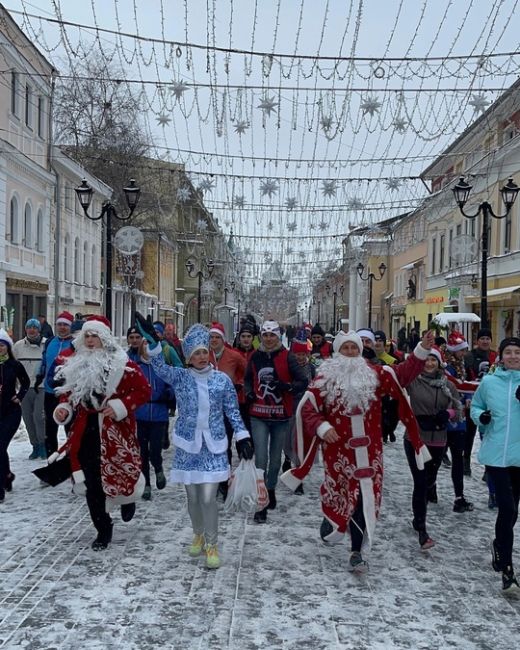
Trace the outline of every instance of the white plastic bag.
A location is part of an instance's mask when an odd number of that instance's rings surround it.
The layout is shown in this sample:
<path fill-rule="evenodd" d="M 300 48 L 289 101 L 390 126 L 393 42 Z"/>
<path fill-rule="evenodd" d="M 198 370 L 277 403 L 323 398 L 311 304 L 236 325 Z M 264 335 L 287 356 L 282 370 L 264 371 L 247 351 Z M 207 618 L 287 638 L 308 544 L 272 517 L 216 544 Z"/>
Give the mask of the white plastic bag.
<path fill-rule="evenodd" d="M 257 483 L 257 471 L 253 460 L 246 460 L 242 459 L 236 469 L 232 474 L 224 507 L 224 512 L 240 511 L 248 513 L 256 512 L 257 507 L 258 498 Z"/>

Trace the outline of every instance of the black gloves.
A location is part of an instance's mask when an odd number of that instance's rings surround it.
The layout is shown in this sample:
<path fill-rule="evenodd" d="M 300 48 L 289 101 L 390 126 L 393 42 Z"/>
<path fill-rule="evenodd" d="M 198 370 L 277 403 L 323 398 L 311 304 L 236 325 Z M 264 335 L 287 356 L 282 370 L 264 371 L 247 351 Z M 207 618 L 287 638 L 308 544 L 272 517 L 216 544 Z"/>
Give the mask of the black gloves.
<path fill-rule="evenodd" d="M 491 413 L 489 410 L 485 410 L 487 411 L 482 412 L 479 418 L 480 423 L 484 425 L 488 425 L 491 421 L 492 418 Z"/>
<path fill-rule="evenodd" d="M 441 428 L 446 428 L 450 419 L 449 414 L 447 410 L 441 410 L 436 414 L 435 419 L 437 425 Z"/>
<path fill-rule="evenodd" d="M 236 441 L 236 446 L 237 452 L 240 458 L 245 460 L 249 460 L 253 458 L 254 452 L 253 446 L 252 446 L 250 438 L 244 438 Z"/>
<path fill-rule="evenodd" d="M 34 387 L 35 392 L 38 393 L 38 390 L 44 378 L 44 376 L 39 374 L 35 376 L 37 377 L 36 378 L 35 383 L 33 389 Z"/>
<path fill-rule="evenodd" d="M 290 383 L 284 382 L 277 380 L 273 380 L 271 384 L 274 390 L 278 390 L 280 392 L 290 392 L 292 389 L 292 384 Z"/>
<path fill-rule="evenodd" d="M 160 340 L 156 332 L 150 315 L 145 319 L 143 315 L 136 311 L 135 316 L 136 325 L 140 332 L 143 337 L 149 343 L 153 346 Z"/>
<path fill-rule="evenodd" d="M 246 400 L 248 404 L 250 404 L 254 403 L 256 398 L 256 394 L 253 392 L 251 392 L 246 395 Z"/>
<path fill-rule="evenodd" d="M 518 400 L 520 400 L 520 385 L 519 385 L 516 390 L 515 395 Z"/>

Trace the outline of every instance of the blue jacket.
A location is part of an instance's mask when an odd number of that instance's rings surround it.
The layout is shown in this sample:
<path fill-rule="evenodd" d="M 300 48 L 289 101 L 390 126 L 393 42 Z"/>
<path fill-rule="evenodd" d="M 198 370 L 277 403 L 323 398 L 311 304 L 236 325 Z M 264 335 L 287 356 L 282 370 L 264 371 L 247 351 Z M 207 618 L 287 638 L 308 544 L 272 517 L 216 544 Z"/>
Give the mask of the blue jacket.
<path fill-rule="evenodd" d="M 169 411 L 170 403 L 174 396 L 173 390 L 158 376 L 149 362 L 143 361 L 137 352 L 134 352 L 131 348 L 127 350 L 128 357 L 138 365 L 150 385 L 152 389 L 152 395 L 150 401 L 138 408 L 135 412 L 135 416 L 137 421 L 158 422 L 167 422 L 169 417 Z"/>
<path fill-rule="evenodd" d="M 485 375 L 473 398 L 471 405 L 471 418 L 482 432 L 483 436 L 478 458 L 482 464 L 498 467 L 520 466 L 520 401 L 516 398 L 515 393 L 520 383 L 520 371 L 514 370 L 508 370 L 498 367 L 494 373 Z M 479 419 L 482 412 L 487 410 L 491 411 L 491 422 L 487 425 L 482 425 Z"/>
<path fill-rule="evenodd" d="M 38 374 L 44 376 L 44 389 L 46 393 L 54 393 L 55 386 L 53 381 L 55 368 L 55 361 L 60 354 L 72 346 L 73 338 L 71 337 L 64 339 L 55 336 L 52 338 L 46 340 L 42 357 L 42 362 Z"/>

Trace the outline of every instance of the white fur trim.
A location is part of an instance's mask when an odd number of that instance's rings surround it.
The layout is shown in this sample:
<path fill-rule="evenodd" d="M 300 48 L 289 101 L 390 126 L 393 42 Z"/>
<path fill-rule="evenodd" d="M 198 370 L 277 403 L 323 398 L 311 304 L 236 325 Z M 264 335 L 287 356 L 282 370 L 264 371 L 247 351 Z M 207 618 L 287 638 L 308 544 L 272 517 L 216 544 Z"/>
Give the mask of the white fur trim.
<path fill-rule="evenodd" d="M 432 457 L 426 445 L 422 445 L 419 450 L 419 453 L 416 453 L 415 455 L 417 467 L 420 470 L 424 470 L 425 463 L 429 461 Z"/>
<path fill-rule="evenodd" d="M 53 412 L 53 418 L 56 423 L 60 425 L 65 425 L 69 423 L 72 419 L 73 415 L 73 410 L 71 405 L 67 403 L 59 403 Z M 64 421 L 59 421 L 56 417 L 56 413 L 57 409 L 64 409 L 68 411 L 68 415 Z"/>
<path fill-rule="evenodd" d="M 57 452 L 54 452 L 49 456 L 47 460 L 48 464 L 51 464 L 55 462 L 59 459 L 60 455 L 60 453 L 56 451 Z"/>
<path fill-rule="evenodd" d="M 75 483 L 78 483 L 85 482 L 85 476 L 83 470 L 79 469 L 81 470 L 77 470 L 72 473 L 72 477 Z"/>
<path fill-rule="evenodd" d="M 148 344 L 148 354 L 151 358 L 157 356 L 162 353 L 162 347 L 158 341 L 154 347 L 150 347 L 150 344 Z"/>
<path fill-rule="evenodd" d="M 415 348 L 413 352 L 413 354 L 421 360 L 424 361 L 426 360 L 429 354 L 431 354 L 431 351 L 424 348 L 423 348 L 421 344 L 419 342 Z"/>
<path fill-rule="evenodd" d="M 331 424 L 329 422 L 325 421 L 318 426 L 316 430 L 316 433 L 322 440 L 329 429 L 333 428 Z"/>
<path fill-rule="evenodd" d="M 361 355 L 363 348 L 363 344 L 361 338 L 358 333 L 353 330 L 349 330 L 348 332 L 339 331 L 336 336 L 334 340 L 333 347 L 334 352 L 338 354 L 342 345 L 346 342 L 350 341 L 356 344 Z"/>
<path fill-rule="evenodd" d="M 288 470 L 280 475 L 280 480 L 293 492 L 301 485 L 302 481 L 293 475 L 291 470 Z"/>
<path fill-rule="evenodd" d="M 106 405 L 112 407 L 116 415 L 115 420 L 119 422 L 120 421 L 127 417 L 128 413 L 127 409 L 121 399 L 111 399 L 106 402 Z"/>
<path fill-rule="evenodd" d="M 303 422 L 301 412 L 304 404 L 309 400 L 317 413 L 319 411 L 315 396 L 311 391 L 306 391 L 299 403 L 297 409 L 295 416 L 296 430 L 296 454 L 300 463 L 302 463 L 305 457 L 304 448 Z"/>
<path fill-rule="evenodd" d="M 119 349 L 114 354 L 114 356 L 111 371 L 108 377 L 105 394 L 107 398 L 108 398 L 115 393 L 123 377 L 128 361 L 128 357 L 126 353 L 123 349 Z M 134 370 L 128 370 L 132 372 Z"/>
<path fill-rule="evenodd" d="M 86 485 L 85 482 L 80 482 L 78 483 L 73 483 L 72 489 L 73 493 L 77 496 L 85 496 L 87 491 Z"/>
<path fill-rule="evenodd" d="M 245 439 L 251 438 L 250 433 L 245 429 L 241 430 L 236 433 L 235 434 L 235 440 L 237 441 Z"/>

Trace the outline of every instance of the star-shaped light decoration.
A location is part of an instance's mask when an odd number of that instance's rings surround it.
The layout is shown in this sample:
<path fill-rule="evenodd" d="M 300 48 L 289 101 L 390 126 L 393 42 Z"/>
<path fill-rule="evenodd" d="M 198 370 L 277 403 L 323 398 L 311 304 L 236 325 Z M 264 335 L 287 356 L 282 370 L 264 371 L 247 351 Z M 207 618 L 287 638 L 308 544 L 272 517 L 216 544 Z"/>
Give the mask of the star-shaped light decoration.
<path fill-rule="evenodd" d="M 481 94 L 474 94 L 468 104 L 473 107 L 475 113 L 479 114 L 480 113 L 484 113 L 487 108 L 491 102 L 487 100 L 485 96 Z"/>
<path fill-rule="evenodd" d="M 379 112 L 382 105 L 377 99 L 378 98 L 374 96 L 370 96 L 362 102 L 360 107 L 363 112 L 363 115 L 370 114 L 371 117 L 374 113 Z"/>
<path fill-rule="evenodd" d="M 385 185 L 388 190 L 392 191 L 396 191 L 401 187 L 401 183 L 400 179 L 394 178 L 390 178 L 385 181 Z"/>
<path fill-rule="evenodd" d="M 251 248 L 245 248 L 244 251 L 244 255 L 245 257 L 249 257 L 251 254 Z"/>
<path fill-rule="evenodd" d="M 278 192 L 279 187 L 277 182 L 274 180 L 268 179 L 261 184 L 260 189 L 263 196 L 267 195 L 271 197 Z"/>
<path fill-rule="evenodd" d="M 393 122 L 394 130 L 397 132 L 402 134 L 405 133 L 408 125 L 408 122 L 402 118 L 401 117 L 397 117 Z"/>
<path fill-rule="evenodd" d="M 214 188 L 215 184 L 214 180 L 212 180 L 207 178 L 202 180 L 198 187 L 199 190 L 205 192 L 211 192 Z"/>
<path fill-rule="evenodd" d="M 332 128 L 333 121 L 331 116 L 329 115 L 327 116 L 323 115 L 320 120 L 320 124 L 323 131 L 327 132 L 328 131 Z"/>
<path fill-rule="evenodd" d="M 188 187 L 181 187 L 177 189 L 176 195 L 178 200 L 183 203 L 189 201 L 191 197 L 191 193 Z"/>
<path fill-rule="evenodd" d="M 297 227 L 297 223 L 295 222 L 291 222 L 287 224 L 287 229 L 289 232 L 293 232 L 295 231 Z"/>
<path fill-rule="evenodd" d="M 289 211 L 294 209 L 297 205 L 297 201 L 296 198 L 292 197 L 286 199 L 285 204 L 286 207 Z"/>
<path fill-rule="evenodd" d="M 248 127 L 249 129 L 249 124 L 245 121 L 239 121 L 235 123 L 234 129 L 236 133 L 241 134 L 245 133 Z"/>
<path fill-rule="evenodd" d="M 201 218 L 199 219 L 198 219 L 195 225 L 196 225 L 197 230 L 202 232 L 206 231 L 208 227 L 208 222 Z"/>
<path fill-rule="evenodd" d="M 318 228 L 322 231 L 323 231 L 327 230 L 328 226 L 328 223 L 324 221 L 322 221 L 318 224 Z"/>
<path fill-rule="evenodd" d="M 336 195 L 337 188 L 336 185 L 336 181 L 334 180 L 323 180 L 322 183 L 322 193 L 324 197 L 332 197 Z"/>
<path fill-rule="evenodd" d="M 161 114 L 156 118 L 158 125 L 162 126 L 166 126 L 167 125 L 171 122 L 171 118 L 167 115 L 165 114 Z"/>
<path fill-rule="evenodd" d="M 246 204 L 245 197 L 242 195 L 235 195 L 233 198 L 233 206 L 239 208 L 244 208 L 245 204 Z"/>
<path fill-rule="evenodd" d="M 275 96 L 269 98 L 267 95 L 261 99 L 260 104 L 256 107 L 263 111 L 265 115 L 270 116 L 272 112 L 276 112 L 276 107 L 279 103 L 275 101 Z"/>
<path fill-rule="evenodd" d="M 301 260 L 305 260 L 306 256 L 306 253 L 304 251 L 300 251 L 299 256 Z"/>
<path fill-rule="evenodd" d="M 289 246 L 286 249 L 286 254 L 289 255 L 293 254 L 294 250 L 293 247 Z"/>
<path fill-rule="evenodd" d="M 272 253 L 269 251 L 264 251 L 264 259 L 266 262 L 270 262 L 272 259 Z"/>
<path fill-rule="evenodd" d="M 189 86 L 184 83 L 185 82 L 173 81 L 170 87 L 171 92 L 175 95 L 176 99 L 178 100 L 182 98 L 184 92 L 189 89 Z"/>
<path fill-rule="evenodd" d="M 347 201 L 347 208 L 351 210 L 362 210 L 364 207 L 364 203 L 358 198 L 357 197 L 353 197 Z"/>

